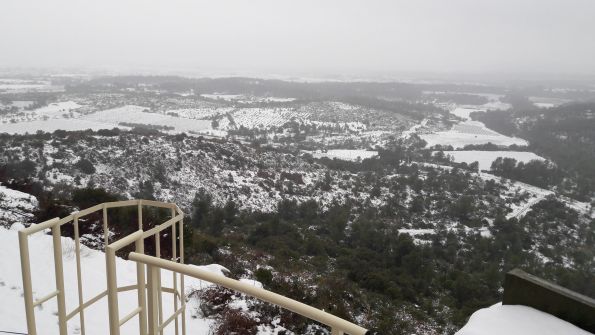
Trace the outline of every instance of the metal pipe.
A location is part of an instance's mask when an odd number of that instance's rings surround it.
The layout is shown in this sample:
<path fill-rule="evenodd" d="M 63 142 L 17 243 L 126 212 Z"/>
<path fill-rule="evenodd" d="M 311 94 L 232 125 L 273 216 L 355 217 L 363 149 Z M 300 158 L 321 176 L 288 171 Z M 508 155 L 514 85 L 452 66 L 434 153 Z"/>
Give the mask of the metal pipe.
<path fill-rule="evenodd" d="M 54 256 L 55 279 L 58 292 L 57 298 L 58 314 L 58 319 L 60 335 L 67 335 L 67 322 L 66 313 L 65 296 L 64 277 L 62 253 L 61 238 L 61 229 L 59 224 L 55 224 L 52 228 L 52 232 Z"/>
<path fill-rule="evenodd" d="M 149 325 L 149 335 L 157 335 L 159 332 L 158 307 L 157 284 L 157 271 L 161 270 L 149 264 L 146 264 L 148 279 L 148 309 L 149 313 L 148 317 Z"/>
<path fill-rule="evenodd" d="M 106 270 L 108 303 L 109 321 L 110 335 L 119 335 L 119 315 L 117 283 L 116 273 L 115 258 L 116 249 L 111 245 L 106 248 Z"/>
<path fill-rule="evenodd" d="M 137 291 L 138 304 L 141 308 L 139 315 L 139 326 L 140 334 L 143 335 L 147 333 L 147 322 L 146 299 L 146 294 L 145 273 L 144 264 L 137 263 L 137 283 L 136 287 Z M 141 237 L 135 241 L 136 251 L 139 253 L 144 254 L 144 241 Z"/>
<path fill-rule="evenodd" d="M 185 335 L 186 333 L 186 312 L 185 314 L 186 308 L 185 289 L 184 278 L 184 274 L 180 273 L 180 287 L 181 295 L 182 320 L 182 334 Z M 182 217 L 179 222 L 180 246 L 180 252 L 179 259 L 180 257 L 179 263 L 184 265 L 184 230 L 183 221 L 184 215 L 182 211 L 176 206 L 179 215 L 183 216 Z"/>
<path fill-rule="evenodd" d="M 19 233 L 22 232 L 26 235 L 30 235 L 45 229 L 51 228 L 58 220 L 59 222 L 59 218 L 54 218 L 38 224 L 36 224 L 32 225 L 19 231 Z"/>
<path fill-rule="evenodd" d="M 29 259 L 28 235 L 26 230 L 22 230 L 18 232 L 20 252 L 22 276 L 24 294 L 26 317 L 28 333 L 30 335 L 36 335 L 36 327 L 34 310 L 32 292 L 31 272 Z"/>
<path fill-rule="evenodd" d="M 105 249 L 109 243 L 109 238 L 108 221 L 107 208 L 105 204 L 103 204 L 103 220 L 104 240 L 104 252 L 105 250 Z"/>
<path fill-rule="evenodd" d="M 78 215 L 75 215 L 73 225 L 74 223 L 75 243 L 75 249 L 76 263 L 77 277 L 78 299 L 80 311 L 79 312 L 79 317 L 81 330 L 81 334 L 85 335 L 85 323 L 83 303 L 82 278 L 81 268 L 80 251 L 79 229 L 78 222 Z"/>
<path fill-rule="evenodd" d="M 172 226 L 172 261 L 177 263 L 177 247 L 176 243 L 177 237 L 176 226 L 175 222 Z M 174 291 L 177 291 L 177 273 L 172 271 L 173 279 L 173 287 Z M 177 315 L 180 313 L 176 314 L 174 328 L 175 326 L 175 335 L 179 335 L 179 323 Z M 174 311 L 178 311 L 178 297 L 174 292 Z M 176 216 L 176 212 L 175 208 L 171 208 L 171 216 L 172 218 Z"/>
<path fill-rule="evenodd" d="M 173 224 L 182 219 L 184 217 L 181 215 L 179 215 L 159 225 L 154 227 L 151 229 L 144 232 L 143 238 L 146 238 L 161 232 L 162 231 L 168 228 Z"/>
<path fill-rule="evenodd" d="M 335 332 L 339 331 L 354 335 L 364 335 L 368 331 L 364 328 L 323 311 L 302 303 L 286 297 L 239 281 L 186 265 L 176 263 L 166 260 L 133 252 L 129 254 L 129 259 L 133 261 L 140 262 L 154 267 L 161 268 L 187 275 L 219 285 L 248 295 L 256 298 L 276 305 L 327 325 L 331 327 Z"/>
<path fill-rule="evenodd" d="M 135 316 L 141 311 L 141 307 L 138 307 L 128 314 L 123 318 L 119 320 L 119 327 L 120 327 L 131 319 Z M 140 333 L 143 334 L 143 332 Z"/>
<path fill-rule="evenodd" d="M 126 246 L 135 242 L 139 239 L 141 239 L 143 235 L 143 231 L 138 230 L 121 239 L 110 244 L 109 247 L 110 247 L 115 251 L 119 250 Z"/>
<path fill-rule="evenodd" d="M 163 320 L 163 310 L 162 301 L 161 278 L 161 270 L 157 268 L 156 273 L 156 279 L 157 293 L 158 307 L 157 305 L 158 311 L 158 323 L 161 324 Z M 156 256 L 158 259 L 161 255 L 160 248 L 160 232 L 158 231 L 155 235 Z M 160 329 L 159 334 L 163 335 L 163 331 Z"/>
<path fill-rule="evenodd" d="M 34 301 L 33 306 L 35 307 L 43 303 L 52 298 L 57 296 L 59 293 L 59 291 L 57 290 L 39 299 Z"/>

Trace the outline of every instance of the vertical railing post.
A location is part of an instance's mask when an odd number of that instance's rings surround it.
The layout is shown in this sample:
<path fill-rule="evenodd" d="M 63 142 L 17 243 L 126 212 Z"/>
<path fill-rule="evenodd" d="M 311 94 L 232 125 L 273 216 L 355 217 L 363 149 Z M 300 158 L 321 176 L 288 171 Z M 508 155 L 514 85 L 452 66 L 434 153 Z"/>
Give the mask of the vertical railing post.
<path fill-rule="evenodd" d="M 182 316 L 182 335 L 186 335 L 186 324 L 185 320 L 186 312 L 185 314 L 186 308 L 185 286 L 184 281 L 184 275 L 180 273 L 180 288 L 181 294 Z M 180 252 L 179 256 L 181 264 L 184 264 L 184 234 L 183 217 L 183 213 L 180 212 L 181 217 L 179 223 L 180 247 Z"/>
<path fill-rule="evenodd" d="M 158 285 L 158 272 L 160 269 L 155 267 L 151 265 L 146 265 L 147 273 L 147 280 L 148 302 L 148 321 L 149 335 L 157 335 L 159 332 L 159 314 Z"/>
<path fill-rule="evenodd" d="M 147 311 L 146 294 L 145 273 L 144 266 L 141 262 L 137 262 L 137 284 L 138 304 L 141 309 L 139 315 L 139 333 L 142 335 L 147 335 Z M 136 252 L 139 253 L 144 254 L 144 239 L 141 237 L 135 242 Z"/>
<path fill-rule="evenodd" d="M 85 335 L 85 327 L 84 308 L 83 304 L 84 300 L 82 288 L 82 268 L 80 254 L 80 246 L 78 218 L 78 213 L 74 215 L 73 225 L 74 223 L 75 243 L 75 253 L 77 276 L 78 299 L 79 305 L 79 315 L 81 334 Z"/>
<path fill-rule="evenodd" d="M 344 335 L 344 332 L 341 330 L 337 328 L 333 327 L 332 329 L 331 327 L 331 335 Z"/>
<path fill-rule="evenodd" d="M 60 225 L 57 224 L 52 227 L 52 231 L 54 255 L 55 274 L 56 288 L 58 292 L 57 297 L 58 315 L 59 331 L 60 335 L 67 335 L 67 322 L 66 318 L 65 295 L 64 278 L 63 265 L 61 241 Z"/>
<path fill-rule="evenodd" d="M 172 258 L 171 258 L 173 262 L 177 262 L 177 244 L 176 242 L 177 238 L 177 234 L 176 230 L 177 222 L 172 223 Z M 178 311 L 178 298 L 177 294 L 178 292 L 177 273 L 174 271 L 172 271 L 173 277 L 173 288 L 174 292 L 173 296 L 174 300 L 174 311 Z M 179 321 L 176 315 L 175 322 L 175 335 L 179 335 Z M 175 208 L 172 207 L 171 211 L 171 215 L 172 219 L 176 216 Z"/>
<path fill-rule="evenodd" d="M 156 272 L 156 282 L 154 283 L 157 287 L 158 312 L 158 321 L 160 325 L 163 321 L 162 300 L 162 292 L 161 277 L 161 273 L 160 269 L 154 269 Z M 159 258 L 161 257 L 160 242 L 160 232 L 157 232 L 155 235 L 156 257 Z M 159 331 L 160 335 L 163 335 L 163 331 Z"/>
<path fill-rule="evenodd" d="M 106 249 L 106 266 L 107 284 L 108 304 L 110 332 L 110 335 L 119 335 L 119 317 L 117 283 L 116 273 L 115 258 L 115 249 L 109 245 Z"/>
<path fill-rule="evenodd" d="M 104 240 L 104 252 L 109 244 L 109 234 L 108 221 L 107 208 L 105 203 L 104 202 L 102 210 L 103 214 L 103 220 Z"/>
<path fill-rule="evenodd" d="M 29 335 L 37 335 L 34 311 L 32 291 L 31 273 L 29 257 L 28 235 L 23 231 L 19 231 L 18 234 L 20 250 L 21 264 L 22 275 L 24 295 L 26 315 L 27 327 Z"/>
<path fill-rule="evenodd" d="M 143 219 L 142 212 L 142 200 L 139 200 L 138 205 L 138 228 L 139 230 L 143 230 L 142 223 Z"/>

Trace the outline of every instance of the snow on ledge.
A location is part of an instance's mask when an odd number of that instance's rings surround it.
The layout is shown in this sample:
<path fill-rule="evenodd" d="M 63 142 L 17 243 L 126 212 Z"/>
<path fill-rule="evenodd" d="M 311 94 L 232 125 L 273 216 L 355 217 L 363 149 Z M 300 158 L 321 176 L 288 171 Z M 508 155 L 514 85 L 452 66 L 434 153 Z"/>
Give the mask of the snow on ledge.
<path fill-rule="evenodd" d="M 468 322 L 456 335 L 557 335 L 561 334 L 568 335 L 592 335 L 592 333 L 588 332 L 554 316 L 527 306 L 517 305 L 503 305 L 499 303 L 495 305 L 476 311 L 470 318 Z"/>

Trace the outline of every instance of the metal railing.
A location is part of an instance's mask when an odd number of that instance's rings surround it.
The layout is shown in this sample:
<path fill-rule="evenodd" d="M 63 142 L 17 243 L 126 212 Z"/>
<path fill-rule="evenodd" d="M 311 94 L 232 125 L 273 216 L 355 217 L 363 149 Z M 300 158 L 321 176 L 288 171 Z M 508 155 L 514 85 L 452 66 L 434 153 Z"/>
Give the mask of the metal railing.
<path fill-rule="evenodd" d="M 119 335 L 121 326 L 138 315 L 139 334 L 163 335 L 163 329 L 174 322 L 175 335 L 186 335 L 186 298 L 184 294 L 184 276 L 189 276 L 234 290 L 289 310 L 330 327 L 332 335 L 350 334 L 355 335 L 365 335 L 367 330 L 359 326 L 313 307 L 269 291 L 233 279 L 218 275 L 184 264 L 184 238 L 183 213 L 176 204 L 145 200 L 129 200 L 100 204 L 72 214 L 62 219 L 55 218 L 18 231 L 27 326 L 29 335 L 37 335 L 35 316 L 35 307 L 53 298 L 57 299 L 58 311 L 57 315 L 60 335 L 67 335 L 67 321 L 78 314 L 79 318 L 81 335 L 85 335 L 85 309 L 106 296 L 108 301 L 109 325 L 110 335 Z M 101 210 L 103 211 L 103 225 L 106 265 L 107 289 L 87 301 L 83 301 L 83 286 L 81 270 L 79 219 Z M 52 236 L 56 290 L 37 300 L 33 300 L 33 294 L 28 236 L 51 228 Z M 66 312 L 63 261 L 61 238 L 61 226 L 71 222 L 74 227 L 75 252 L 77 276 L 78 306 L 70 312 Z M 110 244 L 108 224 L 108 208 L 138 206 L 138 230 Z M 116 253 L 123 248 L 133 244 L 136 251 L 129 254 L 129 260 L 136 262 L 137 282 L 133 285 L 117 287 Z M 143 206 L 171 209 L 171 218 L 165 222 L 145 231 L 143 227 Z M 118 293 L 137 290 L 138 306 L 121 318 L 119 312 Z M 161 259 L 161 233 L 167 229 L 171 229 L 172 247 L 170 260 Z M 173 313 L 164 321 L 162 297 L 163 292 L 173 294 Z M 173 275 L 173 287 L 161 287 L 161 269 L 172 271 Z M 155 257 L 144 254 L 145 239 L 155 236 Z M 178 290 L 178 275 L 180 280 Z"/>

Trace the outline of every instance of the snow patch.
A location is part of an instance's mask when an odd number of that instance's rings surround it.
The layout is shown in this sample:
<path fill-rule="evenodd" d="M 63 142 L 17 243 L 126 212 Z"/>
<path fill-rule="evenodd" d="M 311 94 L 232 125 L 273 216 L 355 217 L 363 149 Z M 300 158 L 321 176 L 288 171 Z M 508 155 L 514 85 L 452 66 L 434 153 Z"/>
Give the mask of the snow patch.
<path fill-rule="evenodd" d="M 503 305 L 499 303 L 488 308 L 481 309 L 472 314 L 468 322 L 456 335 L 554 335 L 564 334 L 567 335 L 590 335 L 592 334 L 554 316 L 527 306 L 517 305 Z"/>

